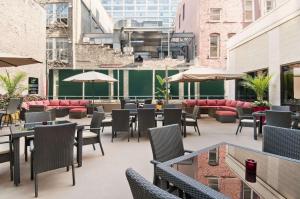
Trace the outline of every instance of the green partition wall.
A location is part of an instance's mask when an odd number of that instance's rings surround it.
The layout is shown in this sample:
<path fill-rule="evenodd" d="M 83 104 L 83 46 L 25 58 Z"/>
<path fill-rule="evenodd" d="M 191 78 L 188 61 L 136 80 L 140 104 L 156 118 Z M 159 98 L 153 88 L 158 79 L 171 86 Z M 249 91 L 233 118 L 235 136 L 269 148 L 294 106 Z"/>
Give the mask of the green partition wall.
<path fill-rule="evenodd" d="M 92 96 L 95 95 L 95 99 L 99 99 L 99 96 L 102 99 L 108 99 L 109 93 L 109 86 L 107 82 L 103 82 L 105 83 L 85 83 L 85 93 L 86 99 L 92 99 Z M 94 70 L 94 71 L 108 75 L 108 70 Z M 85 72 L 88 72 L 88 70 L 85 70 Z"/>
<path fill-rule="evenodd" d="M 195 98 L 195 85 L 192 81 L 190 84 L 190 95 L 191 99 L 194 98 Z M 184 85 L 184 99 L 188 99 L 188 82 L 185 82 Z"/>
<path fill-rule="evenodd" d="M 51 99 L 53 95 L 53 70 L 49 70 L 49 74 L 48 79 L 49 77 L 48 82 L 48 95 Z"/>
<path fill-rule="evenodd" d="M 130 70 L 129 73 L 129 96 L 135 96 L 143 98 L 144 97 L 148 97 L 152 96 L 152 70 Z"/>
<path fill-rule="evenodd" d="M 220 98 L 224 98 L 224 80 L 213 80 L 209 81 L 204 81 L 200 83 L 200 97 L 203 98 L 213 98 L 215 99 Z"/>
<path fill-rule="evenodd" d="M 124 94 L 124 90 L 123 88 L 124 84 L 123 83 L 124 79 L 124 75 L 123 70 L 119 70 L 119 78 L 118 75 L 118 70 L 114 70 L 113 73 L 113 77 L 119 81 L 117 82 L 115 82 L 114 85 L 114 97 L 115 95 L 114 99 L 117 99 L 118 93 L 118 83 L 119 85 L 119 95 L 121 98 Z"/>
<path fill-rule="evenodd" d="M 82 96 L 82 83 L 77 83 L 62 81 L 65 79 L 74 75 L 82 73 L 82 70 L 59 70 L 59 98 L 63 98 L 66 97 L 70 99 L 73 98 L 78 98 L 78 96 Z M 53 86 L 53 81 L 52 84 Z"/>

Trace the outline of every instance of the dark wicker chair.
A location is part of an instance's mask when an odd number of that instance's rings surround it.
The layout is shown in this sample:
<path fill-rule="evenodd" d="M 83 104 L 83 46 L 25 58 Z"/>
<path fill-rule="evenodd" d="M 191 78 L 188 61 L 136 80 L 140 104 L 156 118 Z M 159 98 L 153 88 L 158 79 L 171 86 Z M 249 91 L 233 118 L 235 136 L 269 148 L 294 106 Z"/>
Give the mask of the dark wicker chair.
<path fill-rule="evenodd" d="M 0 112 L 0 127 L 2 126 L 2 122 L 4 117 L 8 116 L 9 117 L 7 122 L 7 126 L 8 125 L 13 123 L 12 114 L 15 114 L 17 111 L 20 104 L 20 98 L 10 98 L 10 100 L 6 109 L 7 110 L 1 111 Z"/>
<path fill-rule="evenodd" d="M 75 185 L 75 175 L 73 159 L 74 141 L 75 137 L 76 123 L 69 123 L 67 124 L 39 126 L 35 127 L 34 137 L 34 146 L 32 150 L 31 163 L 31 178 L 34 178 L 35 184 L 35 197 L 39 196 L 38 195 L 38 174 L 48 171 L 71 166 L 72 170 L 73 186 Z"/>
<path fill-rule="evenodd" d="M 156 105 L 154 104 L 145 104 L 144 103 L 143 108 L 148 109 L 155 109 L 156 107 Z"/>
<path fill-rule="evenodd" d="M 144 104 L 151 104 L 152 103 L 152 99 L 145 99 Z"/>
<path fill-rule="evenodd" d="M 288 111 L 289 112 L 283 111 L 272 111 L 268 110 L 267 112 L 266 110 L 266 124 L 270 126 L 282 127 L 285 128 L 291 128 L 292 124 L 292 113 Z"/>
<path fill-rule="evenodd" d="M 164 104 L 163 107 L 164 109 L 171 108 L 177 108 L 175 104 Z"/>
<path fill-rule="evenodd" d="M 180 128 L 178 124 L 173 124 L 175 125 L 172 125 L 149 129 L 150 142 L 152 150 L 153 158 L 154 159 L 150 162 L 154 164 L 154 179 L 153 183 L 158 186 L 160 181 L 158 174 L 157 176 L 156 168 L 156 164 L 163 162 L 182 156 L 187 152 L 192 152 L 184 149 Z"/>
<path fill-rule="evenodd" d="M 254 122 L 252 114 L 253 111 L 252 108 L 245 108 L 237 107 L 238 122 L 238 126 L 236 131 L 236 135 L 237 135 L 239 131 L 241 133 L 243 127 L 250 127 L 254 128 Z M 257 125 L 255 126 L 258 126 L 259 122 L 259 120 L 256 120 Z"/>
<path fill-rule="evenodd" d="M 199 129 L 197 120 L 198 120 L 200 113 L 200 107 L 198 106 L 194 106 L 193 113 L 191 115 L 187 114 L 183 119 L 182 117 L 182 121 L 183 125 L 188 126 L 193 126 L 195 130 L 196 133 L 197 131 L 200 137 L 200 131 Z"/>
<path fill-rule="evenodd" d="M 265 153 L 266 152 L 295 159 L 300 160 L 300 130 L 289 129 L 285 128 L 270 126 L 267 125 L 263 127 L 263 145 L 262 149 Z"/>
<path fill-rule="evenodd" d="M 163 125 L 178 124 L 181 128 L 182 124 L 182 109 L 174 108 L 166 108 L 162 111 L 164 111 Z"/>
<path fill-rule="evenodd" d="M 100 134 L 101 130 L 101 125 L 102 121 L 104 118 L 104 113 L 103 113 L 95 111 L 94 110 L 90 125 L 84 125 L 85 128 L 83 129 L 82 140 L 82 145 L 90 145 L 92 144 L 95 151 L 95 144 L 99 143 L 100 148 L 103 156 L 104 154 L 103 146 L 102 146 Z M 77 146 L 76 144 L 75 146 Z"/>
<path fill-rule="evenodd" d="M 136 118 L 137 114 L 136 116 L 137 112 L 137 104 L 133 103 L 126 103 L 124 107 L 125 110 L 129 110 L 130 112 L 131 118 L 131 122 L 135 124 L 135 130 L 136 132 L 137 122 L 136 124 L 137 120 L 137 116 Z"/>
<path fill-rule="evenodd" d="M 112 137 L 111 142 L 113 142 L 113 137 L 114 139 L 117 135 L 117 132 L 128 132 L 128 141 L 129 143 L 130 133 L 130 127 L 132 126 L 130 120 L 130 115 L 129 110 L 119 109 L 121 110 L 112 110 Z"/>
<path fill-rule="evenodd" d="M 291 111 L 291 107 L 289 106 L 271 106 L 271 110 L 274 111 L 287 111 L 285 112 Z"/>
<path fill-rule="evenodd" d="M 103 113 L 105 117 L 104 118 L 102 121 L 101 125 L 102 127 L 102 132 L 103 132 L 105 127 L 112 126 L 112 119 L 111 114 L 106 114 L 104 110 L 103 106 L 100 106 L 96 107 L 97 112 Z"/>
<path fill-rule="evenodd" d="M 132 169 L 131 168 L 126 170 L 126 176 L 132 193 L 133 199 L 178 199 L 180 198 L 167 192 L 152 184 Z"/>
<path fill-rule="evenodd" d="M 7 150 L 4 150 L 0 151 L 0 163 L 2 163 L 9 162 L 10 166 L 10 179 L 13 180 L 13 154 L 12 143 L 11 136 L 7 136 L 8 138 L 8 140 L 2 141 L 1 140 L 0 145 L 8 145 L 8 146 Z"/>
<path fill-rule="evenodd" d="M 155 110 L 153 109 L 147 109 L 142 108 L 144 109 L 138 109 L 138 116 L 137 114 L 138 122 L 138 140 L 139 142 L 140 134 L 143 132 L 147 132 L 149 128 L 151 128 L 156 127 L 155 112 Z"/>
<path fill-rule="evenodd" d="M 51 121 L 51 113 L 49 112 L 26 112 L 25 115 L 25 127 L 29 125 L 36 125 L 32 123 L 38 123 L 47 121 Z M 30 146 L 30 142 L 35 138 L 32 136 L 25 136 L 25 143 L 24 145 L 25 161 L 29 160 L 28 159 L 28 152 L 27 148 Z"/>

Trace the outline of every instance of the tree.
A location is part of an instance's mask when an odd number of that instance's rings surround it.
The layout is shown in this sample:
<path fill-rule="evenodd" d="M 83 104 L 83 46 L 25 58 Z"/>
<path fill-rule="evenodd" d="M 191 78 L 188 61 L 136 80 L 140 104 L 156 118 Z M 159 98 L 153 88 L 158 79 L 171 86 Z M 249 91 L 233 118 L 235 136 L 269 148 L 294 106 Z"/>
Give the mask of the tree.
<path fill-rule="evenodd" d="M 167 83 L 165 79 L 163 79 L 160 75 L 156 75 L 157 81 L 158 79 L 159 87 L 156 87 L 157 90 L 156 93 L 158 97 L 162 97 L 166 100 L 169 99 L 170 95 L 170 90 L 166 88 L 166 83 Z"/>
<path fill-rule="evenodd" d="M 2 87 L 6 92 L 9 98 L 12 97 L 19 95 L 25 90 L 26 90 L 26 87 L 21 83 L 25 80 L 26 76 L 26 73 L 22 72 L 17 72 L 12 78 L 10 75 L 6 70 L 6 74 L 2 75 L 1 73 L 0 76 L 0 83 Z"/>

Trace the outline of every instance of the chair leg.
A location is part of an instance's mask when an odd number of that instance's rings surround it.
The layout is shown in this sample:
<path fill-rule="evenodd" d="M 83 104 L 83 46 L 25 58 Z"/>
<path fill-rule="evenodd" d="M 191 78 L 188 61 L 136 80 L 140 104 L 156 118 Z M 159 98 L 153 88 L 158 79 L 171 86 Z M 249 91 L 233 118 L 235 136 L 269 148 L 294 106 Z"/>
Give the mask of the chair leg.
<path fill-rule="evenodd" d="M 27 141 L 25 136 L 24 152 L 25 156 L 25 160 L 27 163 L 28 159 L 28 155 L 27 146 Z"/>
<path fill-rule="evenodd" d="M 99 138 L 99 143 L 102 154 L 104 157 L 104 152 L 101 141 L 100 135 L 99 133 L 98 140 Z"/>
<path fill-rule="evenodd" d="M 241 125 L 239 133 L 240 132 L 241 133 L 243 126 Z"/>
<path fill-rule="evenodd" d="M 73 185 L 74 187 L 76 182 L 75 181 L 75 173 L 74 164 L 72 164 L 72 177 Z"/>
<path fill-rule="evenodd" d="M 111 142 L 113 142 L 114 134 L 113 130 L 112 132 L 112 135 Z"/>
<path fill-rule="evenodd" d="M 140 130 L 138 130 L 138 141 L 139 143 L 140 134 Z"/>
<path fill-rule="evenodd" d="M 34 178 L 34 174 L 32 173 L 34 173 L 33 164 L 33 153 L 30 158 L 31 172 L 31 180 L 35 179 Z"/>
<path fill-rule="evenodd" d="M 96 145 L 92 144 L 94 150 L 96 150 L 95 146 Z"/>
<path fill-rule="evenodd" d="M 200 137 L 200 135 L 201 135 L 198 124 L 196 121 L 196 125 L 197 131 Z"/>
<path fill-rule="evenodd" d="M 130 135 L 131 134 L 132 134 L 131 132 L 130 134 L 130 129 L 128 129 L 128 141 L 129 143 Z M 132 132 L 132 128 L 131 131 Z"/>
<path fill-rule="evenodd" d="M 66 169 L 67 173 L 69 170 L 69 166 L 67 166 Z"/>
<path fill-rule="evenodd" d="M 34 174 L 35 188 L 35 197 L 38 197 L 38 175 L 36 174 Z"/>
<path fill-rule="evenodd" d="M 241 123 L 239 122 L 236 132 L 236 136 L 238 134 L 240 126 L 241 126 Z"/>
<path fill-rule="evenodd" d="M 194 131 L 197 132 L 196 127 L 196 125 L 194 125 Z"/>
<path fill-rule="evenodd" d="M 102 128 L 102 134 L 104 131 L 104 125 Z"/>

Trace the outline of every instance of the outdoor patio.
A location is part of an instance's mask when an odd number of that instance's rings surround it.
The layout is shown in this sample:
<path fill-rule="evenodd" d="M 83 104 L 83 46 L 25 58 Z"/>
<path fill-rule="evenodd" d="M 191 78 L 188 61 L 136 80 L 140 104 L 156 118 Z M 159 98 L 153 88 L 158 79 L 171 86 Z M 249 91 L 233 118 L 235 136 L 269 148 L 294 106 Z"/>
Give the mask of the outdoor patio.
<path fill-rule="evenodd" d="M 132 198 L 129 186 L 125 176 L 125 170 L 130 167 L 136 170 L 143 176 L 151 182 L 153 178 L 153 166 L 149 161 L 153 159 L 149 140 L 144 133 L 139 143 L 137 140 L 137 134 L 134 132 L 134 137 L 127 141 L 127 133 L 120 133 L 113 143 L 111 141 L 111 127 L 106 127 L 101 137 L 106 156 L 102 156 L 98 143 L 96 146 L 96 152 L 91 145 L 84 146 L 83 151 L 83 165 L 79 168 L 75 167 L 76 181 L 76 186 L 72 187 L 71 171 L 67 172 L 63 169 L 58 170 L 41 174 L 39 178 L 39 198 L 120 198 Z M 242 134 L 234 135 L 238 124 L 228 123 L 219 123 L 212 118 L 205 116 L 198 120 L 201 136 L 194 132 L 193 127 L 187 127 L 187 137 L 183 139 L 184 145 L 186 149 L 197 150 L 222 142 L 226 142 L 250 148 L 261 150 L 262 146 L 261 137 L 256 140 L 253 139 L 253 128 L 243 128 Z M 21 183 L 17 188 L 10 180 L 8 163 L 0 164 L 0 176 L 1 198 L 34 198 L 34 183 L 30 179 L 30 162 L 25 163 L 24 159 L 23 146 L 21 146 Z M 74 119 L 72 121 L 82 124 L 89 124 L 90 118 Z M 6 126 L 2 131 L 9 130 Z M 23 139 L 20 144 L 24 144 Z"/>

